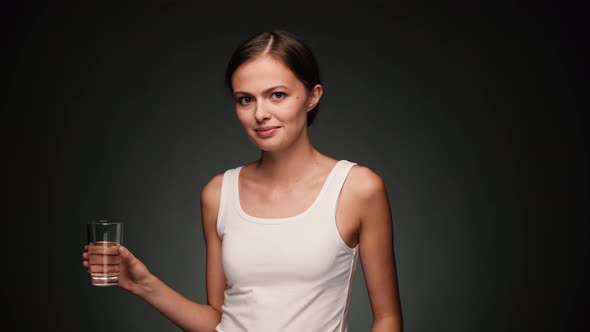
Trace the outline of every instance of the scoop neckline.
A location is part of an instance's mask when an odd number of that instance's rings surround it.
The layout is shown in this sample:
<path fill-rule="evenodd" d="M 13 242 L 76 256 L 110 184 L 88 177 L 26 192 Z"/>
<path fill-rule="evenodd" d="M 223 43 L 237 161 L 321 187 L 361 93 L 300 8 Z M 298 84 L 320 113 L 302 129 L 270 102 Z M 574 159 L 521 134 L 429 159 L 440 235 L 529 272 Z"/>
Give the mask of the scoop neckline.
<path fill-rule="evenodd" d="M 332 168 L 324 182 L 320 191 L 312 203 L 305 210 L 294 216 L 278 218 L 261 218 L 250 215 L 243 210 L 240 202 L 239 183 L 239 176 L 243 167 L 245 166 L 239 166 L 236 172 L 234 190 L 235 196 L 235 202 L 236 208 L 241 217 L 248 221 L 261 224 L 282 224 L 296 221 L 310 213 L 315 207 L 321 199 L 327 189 L 330 182 L 335 175 L 337 167 L 345 160 L 338 160 Z"/>

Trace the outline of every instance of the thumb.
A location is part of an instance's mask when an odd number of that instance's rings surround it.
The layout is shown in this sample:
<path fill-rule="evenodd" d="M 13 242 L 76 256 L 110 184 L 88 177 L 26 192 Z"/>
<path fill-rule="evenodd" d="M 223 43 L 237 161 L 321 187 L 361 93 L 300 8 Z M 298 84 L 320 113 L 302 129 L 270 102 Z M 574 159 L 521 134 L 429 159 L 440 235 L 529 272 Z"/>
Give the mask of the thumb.
<path fill-rule="evenodd" d="M 118 252 L 121 257 L 122 257 L 124 261 L 129 262 L 133 260 L 135 258 L 133 254 L 125 247 L 121 245 L 119 248 Z"/>

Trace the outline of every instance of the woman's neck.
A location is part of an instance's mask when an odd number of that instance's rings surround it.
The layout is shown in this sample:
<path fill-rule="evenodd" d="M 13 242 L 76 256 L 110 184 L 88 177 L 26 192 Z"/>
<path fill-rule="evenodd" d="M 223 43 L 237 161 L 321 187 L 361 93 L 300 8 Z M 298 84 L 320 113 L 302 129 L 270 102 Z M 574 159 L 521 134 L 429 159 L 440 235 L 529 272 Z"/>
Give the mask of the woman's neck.
<path fill-rule="evenodd" d="M 305 178 L 305 175 L 310 175 L 310 170 L 318 165 L 322 156 L 310 143 L 308 138 L 303 140 L 287 149 L 279 151 L 262 151 L 260 159 L 255 164 L 255 168 L 259 171 L 264 172 L 265 179 L 270 180 L 276 183 L 291 183 Z"/>

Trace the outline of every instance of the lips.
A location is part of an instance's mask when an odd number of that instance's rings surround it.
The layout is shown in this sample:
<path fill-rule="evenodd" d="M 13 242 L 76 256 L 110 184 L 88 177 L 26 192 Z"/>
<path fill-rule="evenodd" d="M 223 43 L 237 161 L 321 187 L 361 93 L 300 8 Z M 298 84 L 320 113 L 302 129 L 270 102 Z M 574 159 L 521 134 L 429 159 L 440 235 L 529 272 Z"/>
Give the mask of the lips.
<path fill-rule="evenodd" d="M 256 132 L 258 136 L 263 137 L 269 137 L 273 135 L 280 127 L 278 126 L 267 126 L 265 127 L 261 127 L 255 128 L 255 132 Z"/>

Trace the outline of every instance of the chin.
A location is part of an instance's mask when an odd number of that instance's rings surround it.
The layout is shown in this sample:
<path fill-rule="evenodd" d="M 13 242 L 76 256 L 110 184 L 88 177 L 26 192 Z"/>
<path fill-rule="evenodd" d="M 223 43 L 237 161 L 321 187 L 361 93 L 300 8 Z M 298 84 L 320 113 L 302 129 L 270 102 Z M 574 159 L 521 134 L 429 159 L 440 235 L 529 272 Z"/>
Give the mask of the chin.
<path fill-rule="evenodd" d="M 261 151 L 270 152 L 276 151 L 280 150 L 280 148 L 274 145 L 266 144 L 255 144 Z"/>
<path fill-rule="evenodd" d="M 269 141 L 261 141 L 256 139 L 255 141 L 253 138 L 252 142 L 257 148 L 263 151 L 268 152 L 278 151 L 282 149 L 283 149 L 283 145 L 281 144 L 274 143 Z"/>
<path fill-rule="evenodd" d="M 255 134 L 249 134 L 248 137 L 251 142 L 259 149 L 267 152 L 280 151 L 288 147 L 292 144 L 294 144 L 294 142 L 284 135 L 275 135 L 271 137 L 263 138 L 260 137 Z"/>

